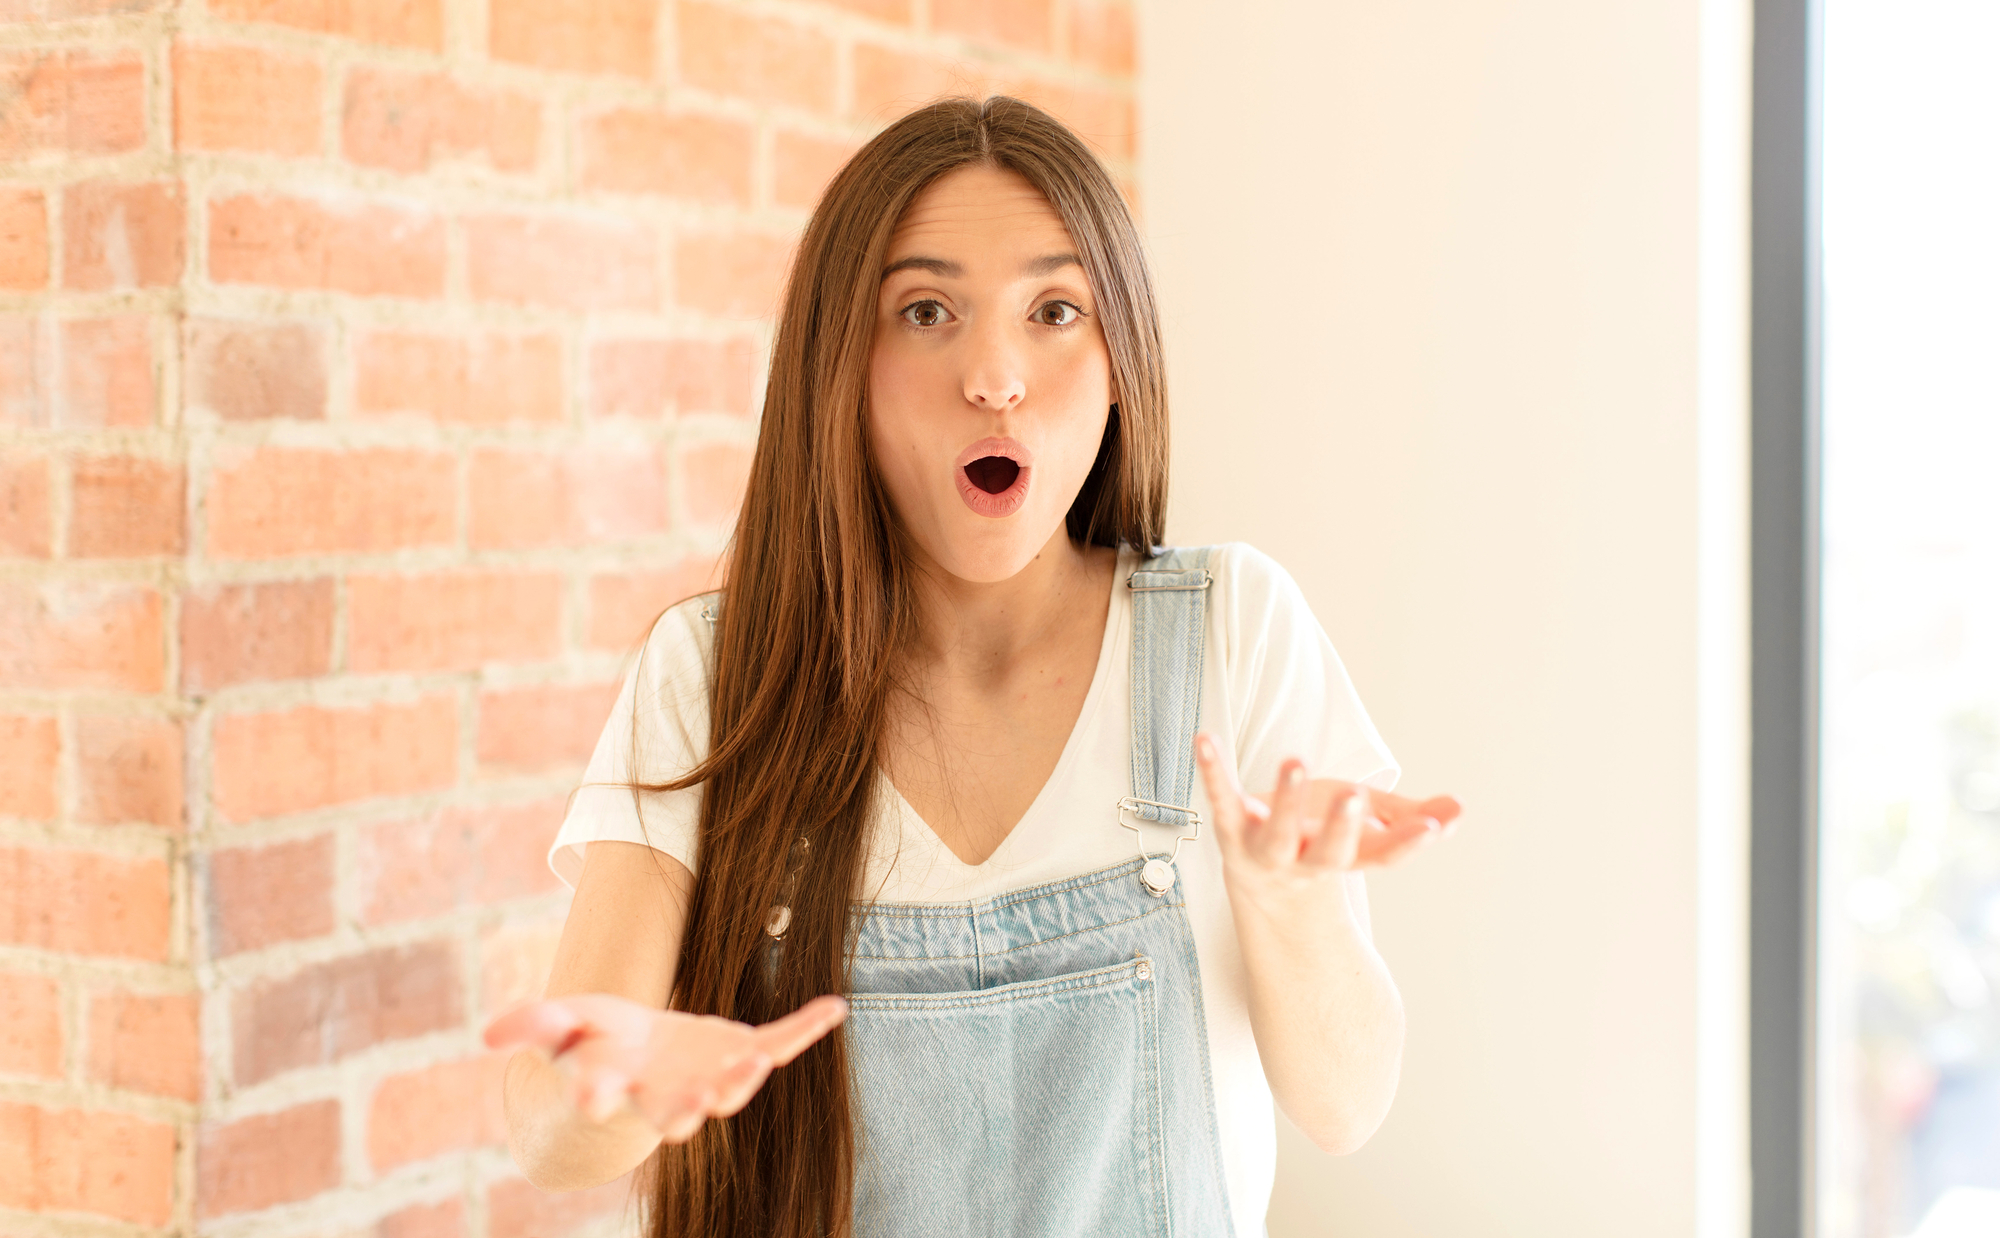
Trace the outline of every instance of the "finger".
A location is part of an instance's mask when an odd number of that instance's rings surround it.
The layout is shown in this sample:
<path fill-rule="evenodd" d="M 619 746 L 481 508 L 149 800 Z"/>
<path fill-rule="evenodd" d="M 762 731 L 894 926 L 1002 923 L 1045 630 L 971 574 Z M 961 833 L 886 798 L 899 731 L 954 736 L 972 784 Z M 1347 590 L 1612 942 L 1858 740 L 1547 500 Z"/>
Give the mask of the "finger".
<path fill-rule="evenodd" d="M 767 1056 L 759 1052 L 740 1062 L 725 1073 L 716 1086 L 714 1102 L 707 1107 L 710 1115 L 726 1117 L 735 1114 L 746 1105 L 769 1076 L 776 1064 Z"/>
<path fill-rule="evenodd" d="M 1455 798 L 1448 795 L 1434 796 L 1421 801 L 1387 792 L 1375 791 L 1372 795 L 1377 815 L 1386 821 L 1397 821 L 1409 817 L 1431 816 L 1443 824 L 1448 824 L 1462 813 L 1462 806 Z"/>
<path fill-rule="evenodd" d="M 706 1119 L 706 1114 L 702 1109 L 690 1107 L 682 1112 L 667 1125 L 659 1128 L 664 1142 L 679 1144 L 691 1140 Z"/>
<path fill-rule="evenodd" d="M 1463 812 L 1462 804 L 1453 797 L 1446 795 L 1439 795 L 1423 801 L 1419 807 L 1423 815 L 1429 816 L 1444 826 L 1448 826 L 1458 818 Z"/>
<path fill-rule="evenodd" d="M 1223 761 L 1219 746 L 1209 734 L 1201 733 L 1196 736 L 1195 751 L 1197 766 L 1202 776 L 1219 837 L 1232 846 L 1240 843 L 1247 814 L 1243 792 L 1233 769 Z"/>
<path fill-rule="evenodd" d="M 1317 835 L 1308 841 L 1299 859 L 1302 864 L 1314 867 L 1345 870 L 1354 866 L 1365 830 L 1369 796 L 1364 788 L 1354 787 L 1337 793 L 1329 804 Z"/>
<path fill-rule="evenodd" d="M 1302 840 L 1302 819 L 1307 781 L 1304 763 L 1296 758 L 1287 758 L 1278 770 L 1278 784 L 1271 801 L 1269 815 L 1246 826 L 1245 849 L 1262 864 L 1273 867 L 1290 865 L 1298 858 Z"/>
<path fill-rule="evenodd" d="M 1370 832 L 1364 839 L 1355 863 L 1355 867 L 1382 867 L 1401 861 L 1442 831 L 1435 819 L 1426 817 L 1397 823 Z"/>
<path fill-rule="evenodd" d="M 535 1001 L 515 1008 L 499 1016 L 489 1023 L 482 1033 L 484 1044 L 494 1049 L 539 1047 L 552 1055 L 559 1053 L 585 1025 L 576 1012 L 556 1001 Z"/>
<path fill-rule="evenodd" d="M 814 999 L 786 1016 L 753 1030 L 755 1045 L 778 1066 L 787 1064 L 846 1018 L 848 1011 L 847 1003 L 840 997 L 830 995 Z"/>

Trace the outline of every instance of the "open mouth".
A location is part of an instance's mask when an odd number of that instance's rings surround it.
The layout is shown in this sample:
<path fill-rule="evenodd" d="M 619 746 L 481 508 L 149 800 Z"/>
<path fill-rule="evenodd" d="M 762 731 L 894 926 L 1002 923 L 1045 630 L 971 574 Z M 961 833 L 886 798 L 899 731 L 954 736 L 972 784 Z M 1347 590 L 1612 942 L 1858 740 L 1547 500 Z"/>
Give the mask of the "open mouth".
<path fill-rule="evenodd" d="M 989 437 L 970 445 L 957 457 L 955 473 L 956 488 L 967 507 L 980 516 L 997 519 L 1012 515 L 1024 503 L 1031 484 L 1034 464 L 1032 455 L 1024 445 L 1010 437 Z"/>
<path fill-rule="evenodd" d="M 1013 459 L 1003 456 L 985 456 L 974 460 L 964 466 L 964 472 L 975 487 L 989 495 L 998 495 L 1012 487 L 1020 472 L 1020 464 Z"/>

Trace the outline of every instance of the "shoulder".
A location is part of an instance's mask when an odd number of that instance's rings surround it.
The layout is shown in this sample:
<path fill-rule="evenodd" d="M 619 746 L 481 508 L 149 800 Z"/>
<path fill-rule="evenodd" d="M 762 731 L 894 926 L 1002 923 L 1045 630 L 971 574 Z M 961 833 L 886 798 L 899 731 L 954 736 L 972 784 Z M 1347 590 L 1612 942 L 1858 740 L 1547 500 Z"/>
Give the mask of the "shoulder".
<path fill-rule="evenodd" d="M 1261 598 L 1277 594 L 1298 595 L 1298 587 L 1288 572 L 1274 559 L 1248 543 L 1223 543 L 1211 548 L 1213 560 L 1220 565 L 1215 569 L 1220 582 L 1226 584 L 1235 595 Z"/>
<path fill-rule="evenodd" d="M 1210 636 L 1226 673 L 1256 676 L 1269 661 L 1290 662 L 1296 658 L 1302 645 L 1313 646 L 1325 639 L 1317 619 L 1294 578 L 1277 561 L 1251 544 L 1234 542 L 1186 550 L 1203 552 L 1212 579 L 1208 602 Z"/>
<path fill-rule="evenodd" d="M 1198 554 L 1211 574 L 1213 606 L 1225 617 L 1240 619 L 1271 615 L 1275 611 L 1289 613 L 1305 606 L 1303 595 L 1291 575 L 1273 558 L 1248 543 L 1234 542 L 1198 547 L 1168 548 L 1181 562 L 1189 562 Z"/>
<path fill-rule="evenodd" d="M 639 652 L 632 676 L 638 681 L 656 686 L 677 685 L 699 685 L 705 688 L 713 667 L 715 640 L 715 623 L 712 616 L 718 613 L 720 593 L 707 593 L 688 598 L 670 607 L 656 620 Z"/>

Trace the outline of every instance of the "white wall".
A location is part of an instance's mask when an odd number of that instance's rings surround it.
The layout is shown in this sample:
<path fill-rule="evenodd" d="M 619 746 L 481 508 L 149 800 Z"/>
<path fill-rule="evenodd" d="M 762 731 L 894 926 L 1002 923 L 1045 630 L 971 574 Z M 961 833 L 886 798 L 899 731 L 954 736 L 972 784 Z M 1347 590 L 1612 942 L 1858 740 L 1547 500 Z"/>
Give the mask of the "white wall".
<path fill-rule="evenodd" d="M 1743 369 L 1747 2 L 1688 0 L 1144 0 L 1141 196 L 1167 310 L 1175 406 L 1174 541 L 1253 541 L 1292 569 L 1336 642 L 1415 790 L 1455 792 L 1471 807 L 1457 839 L 1375 884 L 1377 937 L 1402 985 L 1411 1023 L 1402 1087 L 1388 1124 L 1360 1154 L 1331 1161 L 1286 1128 L 1271 1233 L 1462 1238 L 1732 1234 L 1742 1230 Z"/>

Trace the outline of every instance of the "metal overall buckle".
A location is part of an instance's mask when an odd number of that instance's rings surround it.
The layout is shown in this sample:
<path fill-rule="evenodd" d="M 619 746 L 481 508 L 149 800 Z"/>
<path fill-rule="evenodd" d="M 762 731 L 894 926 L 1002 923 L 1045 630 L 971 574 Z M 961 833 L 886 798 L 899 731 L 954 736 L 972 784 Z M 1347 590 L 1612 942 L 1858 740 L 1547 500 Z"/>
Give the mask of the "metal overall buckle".
<path fill-rule="evenodd" d="M 1199 840 L 1203 823 L 1200 814 L 1193 808 L 1127 796 L 1117 802 L 1118 825 L 1133 831 L 1138 837 L 1140 855 L 1146 859 L 1140 874 L 1141 884 L 1152 897 L 1162 897 L 1175 882 L 1177 875 L 1174 865 L 1181 842 Z M 1127 812 L 1137 815 L 1142 807 L 1150 807 L 1183 814 L 1193 823 L 1193 833 L 1175 837 L 1173 849 L 1164 860 L 1145 849 L 1142 825 L 1126 821 Z M 1143 825 L 1168 825 L 1164 822 L 1146 821 L 1142 818 Z"/>

